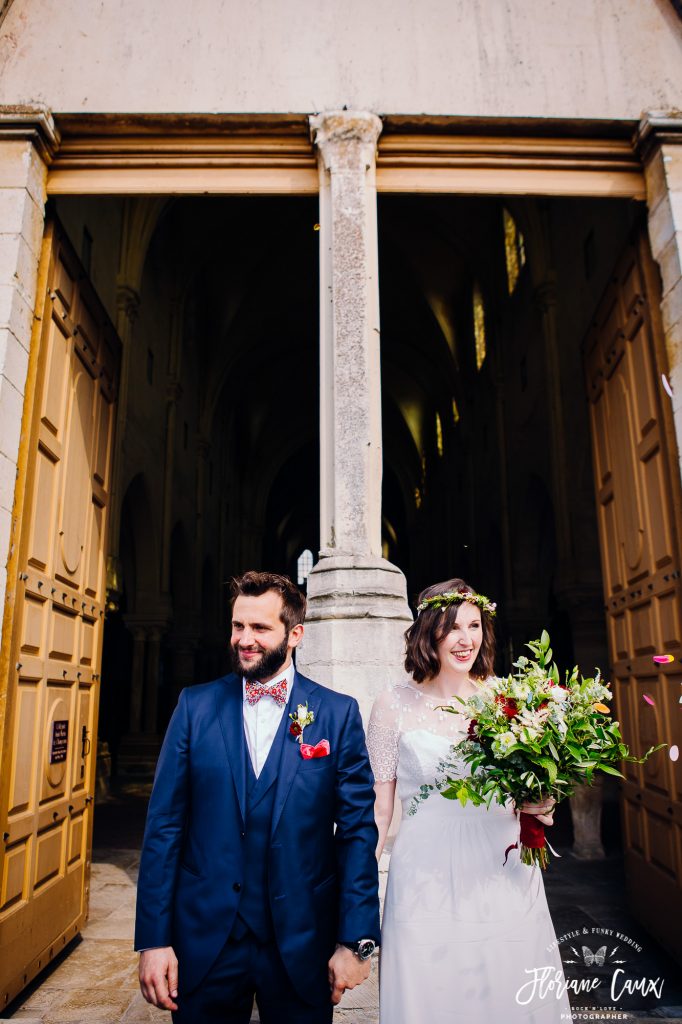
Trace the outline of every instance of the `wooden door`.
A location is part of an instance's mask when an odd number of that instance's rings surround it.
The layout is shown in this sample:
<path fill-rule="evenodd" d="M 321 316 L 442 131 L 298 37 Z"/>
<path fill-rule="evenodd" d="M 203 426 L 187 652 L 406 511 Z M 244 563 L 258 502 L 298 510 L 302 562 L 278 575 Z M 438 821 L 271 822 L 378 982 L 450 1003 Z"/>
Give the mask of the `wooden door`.
<path fill-rule="evenodd" d="M 682 745 L 680 696 L 682 677 L 680 546 L 680 472 L 670 399 L 661 382 L 667 367 L 661 324 L 659 279 L 643 229 L 618 262 L 584 345 L 605 600 L 616 711 L 626 741 L 637 754 L 659 742 Z M 682 959 L 682 762 L 672 763 L 666 749 L 654 755 L 645 766 L 627 765 L 622 790 L 622 816 L 626 871 L 631 907 L 640 920 L 678 959 Z M 664 668 L 654 664 L 653 654 L 672 654 L 677 661 Z M 643 699 L 644 693 L 653 698 L 655 707 Z"/>
<path fill-rule="evenodd" d="M 7 604 L 6 615 L 11 615 L 8 668 L 6 684 L 7 713 L 1 762 L 0 817 L 4 841 L 0 846 L 0 1004 L 1 1008 L 78 933 L 87 917 L 100 663 L 105 605 L 105 550 L 119 343 L 113 328 L 57 222 L 48 222 L 43 245 L 36 315 L 23 426 L 24 433 L 15 504 L 8 584 L 15 578 L 14 601 Z"/>

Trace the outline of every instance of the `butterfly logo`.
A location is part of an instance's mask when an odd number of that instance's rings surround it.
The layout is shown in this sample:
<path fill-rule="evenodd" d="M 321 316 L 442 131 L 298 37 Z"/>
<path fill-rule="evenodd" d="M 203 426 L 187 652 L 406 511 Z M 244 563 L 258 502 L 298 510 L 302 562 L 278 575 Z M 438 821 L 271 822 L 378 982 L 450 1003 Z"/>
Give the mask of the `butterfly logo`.
<path fill-rule="evenodd" d="M 582 945 L 582 956 L 572 945 L 570 948 L 577 958 L 577 960 L 566 960 L 566 964 L 574 964 L 582 961 L 585 966 L 590 967 L 594 966 L 600 967 L 605 964 L 607 957 L 607 946 L 603 945 L 593 952 L 589 947 Z M 613 958 L 619 947 L 617 946 L 609 953 L 609 958 Z M 611 962 L 617 964 L 625 963 L 625 961 L 612 959 Z"/>
<path fill-rule="evenodd" d="M 605 962 L 607 948 L 605 944 L 593 953 L 587 946 L 582 946 L 582 953 L 585 966 L 589 967 L 594 965 L 599 966 L 603 966 Z"/>

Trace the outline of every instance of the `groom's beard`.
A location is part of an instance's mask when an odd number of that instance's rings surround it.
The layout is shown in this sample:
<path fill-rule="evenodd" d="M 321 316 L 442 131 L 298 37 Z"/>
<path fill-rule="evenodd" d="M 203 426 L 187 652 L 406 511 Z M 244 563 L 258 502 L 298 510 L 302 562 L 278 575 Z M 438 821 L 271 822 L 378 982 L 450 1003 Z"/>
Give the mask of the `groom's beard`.
<path fill-rule="evenodd" d="M 252 646 L 261 652 L 261 658 L 252 659 L 244 664 L 239 656 L 239 643 L 231 644 L 231 653 L 233 668 L 235 672 L 242 675 L 245 679 L 261 681 L 275 675 L 288 658 L 288 641 L 289 635 L 287 631 L 282 642 L 278 647 L 271 649 L 266 649 L 256 642 Z"/>

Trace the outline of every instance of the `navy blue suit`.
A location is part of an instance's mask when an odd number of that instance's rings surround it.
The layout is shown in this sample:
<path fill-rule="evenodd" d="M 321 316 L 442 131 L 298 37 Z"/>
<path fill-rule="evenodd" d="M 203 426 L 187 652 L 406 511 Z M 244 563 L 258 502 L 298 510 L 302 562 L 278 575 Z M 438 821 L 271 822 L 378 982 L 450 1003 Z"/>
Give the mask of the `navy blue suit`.
<path fill-rule="evenodd" d="M 242 679 L 235 675 L 184 690 L 169 725 L 159 759 L 147 820 L 139 874 L 135 948 L 173 946 L 179 962 L 179 998 L 199 988 L 220 956 L 224 956 L 228 937 L 238 935 L 245 925 L 262 940 L 274 943 L 297 996 L 310 1005 L 330 1006 L 327 964 L 337 941 L 355 941 L 366 936 L 379 941 L 379 911 L 373 783 L 357 701 L 296 673 L 283 720 L 260 778 L 254 779 L 244 738 Z M 324 737 L 330 741 L 330 756 L 305 760 L 298 741 L 288 732 L 288 712 L 307 702 L 316 719 L 305 730 L 304 742 L 314 744 Z"/>

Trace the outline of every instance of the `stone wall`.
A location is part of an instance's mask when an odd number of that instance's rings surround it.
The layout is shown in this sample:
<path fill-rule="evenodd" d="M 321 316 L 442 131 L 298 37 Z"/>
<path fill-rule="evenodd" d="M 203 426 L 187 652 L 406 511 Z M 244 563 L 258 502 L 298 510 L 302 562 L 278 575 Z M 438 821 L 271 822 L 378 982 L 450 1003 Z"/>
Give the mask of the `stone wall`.
<path fill-rule="evenodd" d="M 42 240 L 46 181 L 46 166 L 32 141 L 26 138 L 3 139 L 0 166 L 0 553 L 0 608 L 4 607 L 7 553 L 10 549 L 11 519 L 22 425 L 22 413 L 36 294 L 37 273 Z"/>
<path fill-rule="evenodd" d="M 445 0 L 347 0 L 342 5 L 334 0 L 226 0 L 198 0 L 190 6 L 183 0 L 104 0 L 98 4 L 74 0 L 14 0 L 0 28 L 0 103 L 44 102 L 55 112 L 310 112 L 342 108 L 369 109 L 379 113 L 522 117 L 609 118 L 638 120 L 644 110 L 682 107 L 682 22 L 668 0 L 585 0 L 566 5 L 551 0 L 469 0 L 464 4 Z"/>

